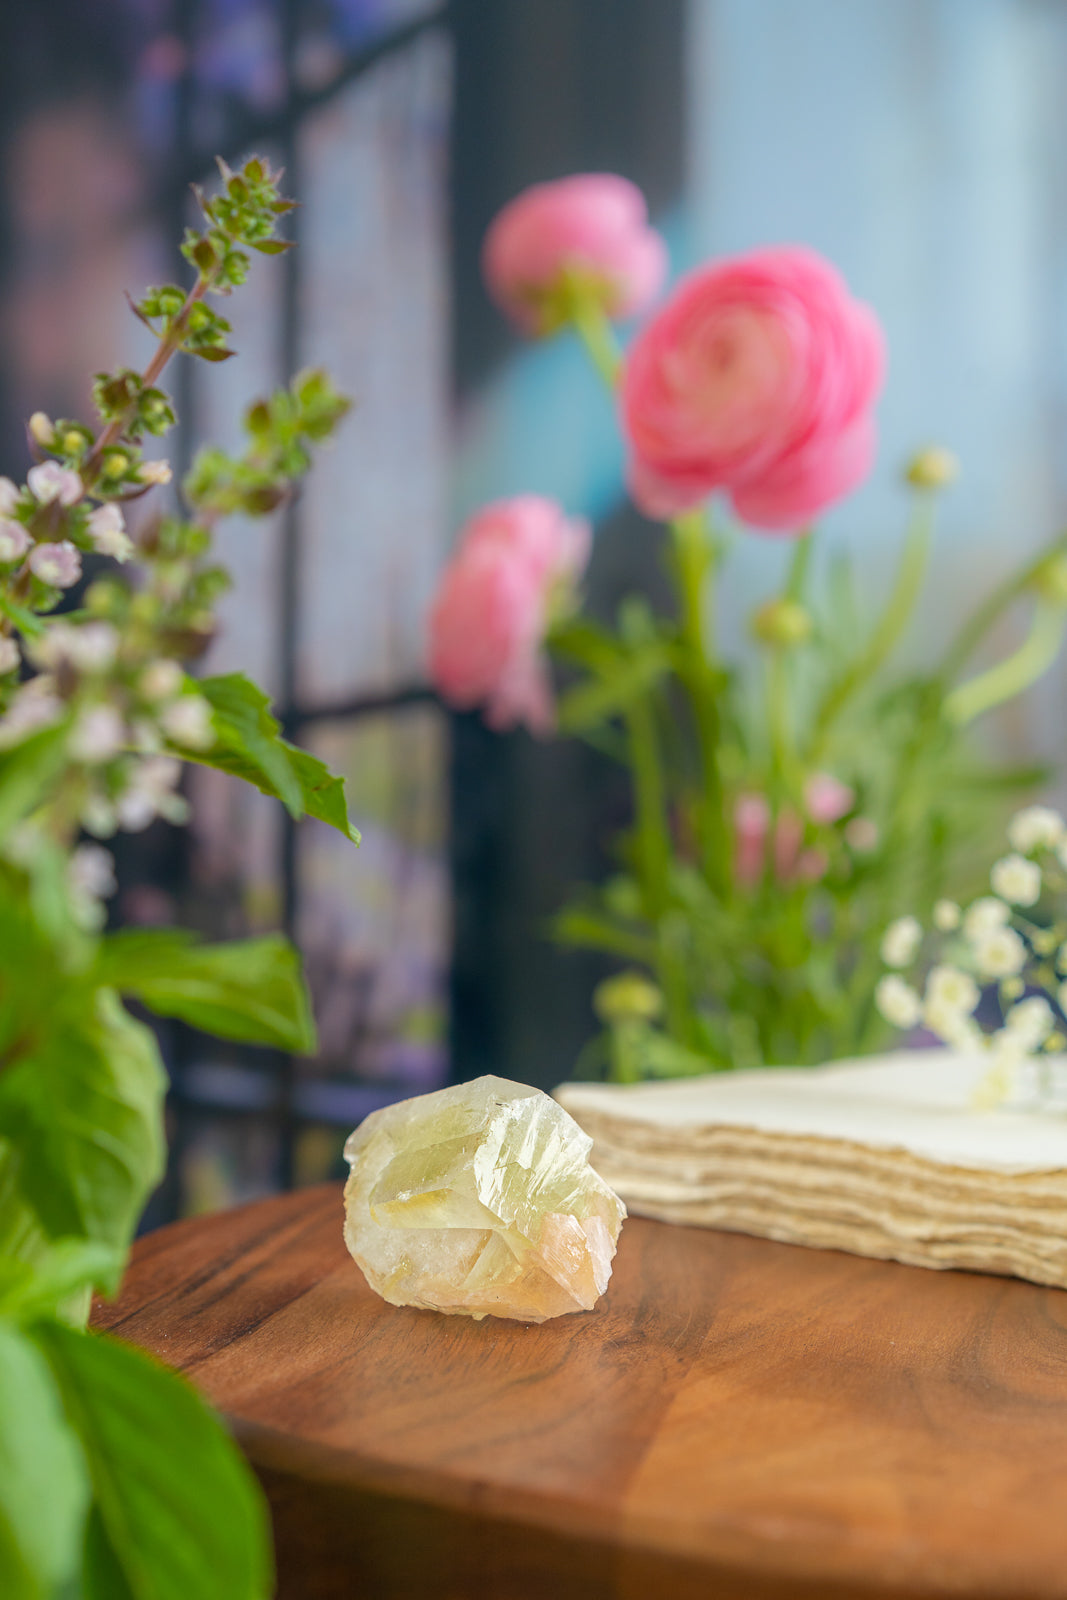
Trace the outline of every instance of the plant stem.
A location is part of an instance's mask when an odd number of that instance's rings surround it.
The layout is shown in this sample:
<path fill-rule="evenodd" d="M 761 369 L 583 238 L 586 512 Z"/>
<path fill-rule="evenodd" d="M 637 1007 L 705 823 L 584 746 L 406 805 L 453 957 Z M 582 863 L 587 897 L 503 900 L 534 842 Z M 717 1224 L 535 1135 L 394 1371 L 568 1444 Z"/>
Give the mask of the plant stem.
<path fill-rule="evenodd" d="M 633 702 L 626 716 L 634 785 L 636 861 L 644 913 L 653 931 L 656 953 L 656 974 L 664 995 L 668 1025 L 673 1035 L 683 1042 L 689 1038 L 691 1009 L 684 969 L 665 939 L 664 919 L 669 910 L 672 849 L 666 806 L 667 802 L 655 720 L 647 697 Z"/>
<path fill-rule="evenodd" d="M 895 582 L 890 598 L 867 647 L 832 686 L 822 703 L 816 718 L 809 758 L 812 764 L 817 763 L 823 753 L 831 727 L 848 702 L 874 675 L 887 658 L 898 641 L 912 613 L 925 574 L 933 528 L 934 496 L 925 491 L 918 498 L 909 528 Z"/>
<path fill-rule="evenodd" d="M 621 351 L 613 328 L 600 303 L 593 296 L 576 293 L 573 297 L 570 308 L 571 321 L 594 365 L 609 389 L 615 389 L 621 362 Z"/>
<path fill-rule="evenodd" d="M 1056 539 L 1033 561 L 1020 572 L 1009 577 L 995 590 L 963 626 L 943 660 L 937 675 L 941 681 L 948 683 L 954 679 L 994 624 L 1013 602 L 1034 585 L 1044 568 L 1054 556 L 1067 550 L 1067 533 Z"/>
<path fill-rule="evenodd" d="M 957 726 L 963 726 L 985 711 L 1016 696 L 1043 675 L 1053 663 L 1060 649 L 1067 624 L 1067 612 L 1062 605 L 1039 601 L 1030 632 L 1020 648 L 988 671 L 978 675 L 948 694 L 943 705 L 944 716 Z"/>
<path fill-rule="evenodd" d="M 813 547 L 814 530 L 809 528 L 803 531 L 795 541 L 787 575 L 785 590 L 785 599 L 800 603 L 805 592 Z"/>
<path fill-rule="evenodd" d="M 704 871 L 710 885 L 722 896 L 727 889 L 725 852 L 726 838 L 723 791 L 719 763 L 721 729 L 712 637 L 709 622 L 709 584 L 715 559 L 704 508 L 682 514 L 671 522 L 680 602 L 680 674 L 692 702 L 700 752 L 701 792 L 698 810 Z"/>

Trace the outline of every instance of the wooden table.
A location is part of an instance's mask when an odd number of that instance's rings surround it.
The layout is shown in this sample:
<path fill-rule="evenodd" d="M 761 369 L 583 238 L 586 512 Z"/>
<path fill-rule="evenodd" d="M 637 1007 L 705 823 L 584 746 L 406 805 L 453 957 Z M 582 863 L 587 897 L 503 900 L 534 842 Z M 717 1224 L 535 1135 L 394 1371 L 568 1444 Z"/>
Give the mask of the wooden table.
<path fill-rule="evenodd" d="M 166 1228 L 139 1241 L 119 1303 L 97 1309 L 95 1320 L 187 1371 L 224 1412 L 265 1485 L 275 1515 L 281 1596 L 309 1600 L 426 1596 L 438 1600 L 754 1600 L 758 1597 L 971 1596 L 1009 1600 L 1067 1596 L 1067 1294 L 996 1277 L 934 1272 L 632 1219 L 625 1225 L 610 1290 L 598 1310 L 535 1326 L 393 1309 L 370 1292 L 342 1245 L 340 1190 L 329 1185 Z"/>

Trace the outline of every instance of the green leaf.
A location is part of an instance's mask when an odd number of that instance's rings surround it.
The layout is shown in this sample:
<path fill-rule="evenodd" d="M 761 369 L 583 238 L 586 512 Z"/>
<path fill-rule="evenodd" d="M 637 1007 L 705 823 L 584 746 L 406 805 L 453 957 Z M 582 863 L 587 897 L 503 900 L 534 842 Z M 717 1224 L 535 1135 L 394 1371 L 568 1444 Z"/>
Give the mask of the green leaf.
<path fill-rule="evenodd" d="M 33 734 L 10 749 L 0 752 L 0 837 L 4 836 L 44 801 L 66 761 L 67 723 L 63 722 Z"/>
<path fill-rule="evenodd" d="M 75 1579 L 80 1562 L 84 1521 L 89 1498 L 89 1485 L 83 1456 L 62 1412 L 59 1395 L 47 1362 L 29 1337 L 9 1323 L 0 1320 L 0 1591 L 7 1600 L 51 1600 L 57 1589 Z"/>
<path fill-rule="evenodd" d="M 102 940 L 96 973 L 100 982 L 136 997 L 157 1014 L 178 1018 L 202 1030 L 222 1037 L 304 1053 L 315 1049 L 315 1032 L 299 955 L 287 939 L 277 936 L 217 945 L 200 945 L 187 933 L 169 930 L 123 931 Z"/>
<path fill-rule="evenodd" d="M 34 1332 L 60 1389 L 68 1419 L 82 1446 L 95 1499 L 93 1524 L 86 1545 L 85 1595 L 93 1600 L 265 1600 L 273 1587 L 266 1507 L 252 1475 L 216 1417 L 187 1382 L 143 1353 L 110 1337 L 43 1323 Z"/>
<path fill-rule="evenodd" d="M 644 648 L 618 667 L 606 678 L 592 680 L 579 685 L 563 695 L 559 704 L 559 726 L 564 733 L 583 733 L 610 717 L 625 711 L 628 706 L 652 689 L 668 671 L 670 663 L 668 652 L 657 642 Z"/>
<path fill-rule="evenodd" d="M 281 738 L 279 724 L 270 712 L 269 698 L 242 673 L 196 680 L 195 687 L 214 707 L 217 744 L 206 752 L 182 752 L 184 757 L 240 777 L 267 794 L 280 799 L 293 817 L 307 814 L 330 825 L 358 844 L 361 836 L 348 819 L 343 780 L 307 752 Z"/>
<path fill-rule="evenodd" d="M 166 1079 L 153 1033 L 128 1015 L 113 991 L 71 985 L 70 992 L 53 1000 L 54 1014 L 39 1020 L 36 1032 L 0 1077 L 0 1132 L 19 1148 L 18 1188 L 52 1238 L 80 1236 L 118 1247 L 127 1246 L 146 1199 L 162 1175 L 164 1158 L 162 1114 Z"/>
<path fill-rule="evenodd" d="M 97 1289 L 109 1295 L 116 1293 L 124 1264 L 124 1251 L 90 1240 L 74 1238 L 57 1240 L 34 1263 L 0 1255 L 0 1315 L 23 1321 L 41 1317 L 61 1315 L 65 1305 L 82 1291 Z"/>

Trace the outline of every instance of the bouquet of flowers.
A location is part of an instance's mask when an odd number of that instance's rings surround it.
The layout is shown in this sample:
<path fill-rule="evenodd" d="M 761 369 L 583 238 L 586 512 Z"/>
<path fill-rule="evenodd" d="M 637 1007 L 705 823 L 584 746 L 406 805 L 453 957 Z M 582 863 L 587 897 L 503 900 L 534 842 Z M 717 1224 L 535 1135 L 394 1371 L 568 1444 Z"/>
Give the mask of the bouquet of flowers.
<path fill-rule="evenodd" d="M 486 237 L 483 268 L 491 294 L 529 337 L 574 329 L 612 393 L 628 454 L 628 493 L 647 518 L 666 524 L 664 551 L 676 603 L 666 615 L 635 593 L 608 628 L 581 613 L 579 585 L 591 550 L 588 525 L 547 499 L 526 494 L 485 507 L 463 531 L 430 613 L 430 675 L 453 707 L 482 707 L 491 726 L 582 736 L 626 766 L 632 786 L 632 823 L 615 843 L 616 869 L 605 883 L 582 889 L 557 918 L 559 939 L 614 955 L 623 966 L 594 996 L 605 1030 L 582 1062 L 623 1078 L 765 1064 L 800 1065 L 875 1048 L 888 1031 L 876 1002 L 882 931 L 898 912 L 927 909 L 958 890 L 969 838 L 995 811 L 1000 792 L 1035 775 L 997 772 L 976 755 L 970 728 L 984 712 L 1025 690 L 1055 659 L 1067 620 L 1067 542 L 1062 537 L 992 593 L 927 672 L 889 669 L 923 585 L 938 498 L 957 472 L 946 449 L 921 449 L 904 472 L 912 510 L 888 598 L 871 611 L 857 604 L 847 561 L 818 574 L 816 518 L 861 483 L 875 456 L 874 410 L 886 362 L 880 324 L 829 263 L 805 247 L 776 247 L 706 264 L 679 281 L 623 351 L 611 324 L 650 311 L 666 279 L 667 255 L 638 191 L 620 176 L 584 175 L 534 187 L 503 208 Z M 724 661 L 716 636 L 728 547 L 747 536 L 779 536 L 792 546 L 786 581 L 751 617 L 755 662 Z M 1025 643 L 997 666 L 965 676 L 972 657 L 994 624 L 1016 601 L 1033 609 Z M 548 653 L 560 664 L 562 690 L 552 688 Z"/>
<path fill-rule="evenodd" d="M 1063 1019 L 1067 1012 L 1067 827 L 1061 814 L 1047 806 L 1031 806 L 1014 815 L 1008 827 L 1009 852 L 994 863 L 989 876 L 993 893 L 979 897 L 965 909 L 946 897 L 934 904 L 929 931 L 912 915 L 899 916 L 887 929 L 881 943 L 882 961 L 890 969 L 877 984 L 876 1001 L 881 1014 L 896 1028 L 909 1031 L 921 1025 L 952 1049 L 988 1055 L 989 1069 L 978 1093 L 982 1105 L 994 1105 L 1017 1096 L 1047 1106 L 1058 1091 L 1056 1058 L 1067 1044 Z M 922 990 L 903 975 L 905 971 L 926 966 Z"/>

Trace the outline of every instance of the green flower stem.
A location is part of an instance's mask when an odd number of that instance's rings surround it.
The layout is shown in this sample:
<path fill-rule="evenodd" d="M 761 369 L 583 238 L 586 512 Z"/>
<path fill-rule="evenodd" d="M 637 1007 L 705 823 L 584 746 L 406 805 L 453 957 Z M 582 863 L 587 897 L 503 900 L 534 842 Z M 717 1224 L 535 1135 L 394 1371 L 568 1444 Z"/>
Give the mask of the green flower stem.
<path fill-rule="evenodd" d="M 788 650 L 784 645 L 771 645 L 768 651 L 766 675 L 768 727 L 771 751 L 772 797 L 777 805 L 793 785 L 796 765 L 789 700 Z M 806 589 L 813 544 L 813 530 L 807 530 L 795 541 L 782 598 L 796 604 L 801 602 Z"/>
<path fill-rule="evenodd" d="M 680 675 L 690 695 L 698 737 L 702 783 L 698 810 L 704 871 L 710 885 L 720 894 L 725 894 L 728 884 L 723 788 L 719 765 L 721 730 L 709 591 L 716 557 L 704 508 L 675 517 L 670 524 L 673 539 L 680 605 Z"/>
<path fill-rule="evenodd" d="M 875 674 L 893 650 L 910 618 L 926 572 L 934 520 L 934 493 L 925 490 L 918 495 L 891 595 L 867 647 L 830 688 L 817 713 L 809 759 L 815 765 L 823 754 L 832 726 L 849 701 Z"/>
<path fill-rule="evenodd" d="M 615 390 L 622 357 L 615 331 L 600 302 L 592 295 L 575 292 L 569 304 L 570 319 L 591 360 L 609 389 Z"/>
<path fill-rule="evenodd" d="M 801 533 L 795 541 L 786 580 L 785 598 L 798 604 L 802 601 L 806 590 L 814 539 L 814 529 L 808 528 Z"/>
<path fill-rule="evenodd" d="M 668 824 L 666 794 L 656 724 L 648 698 L 636 699 L 627 711 L 630 763 L 633 775 L 635 808 L 636 863 L 644 914 L 654 931 L 656 947 L 656 974 L 665 999 L 668 1024 L 674 1036 L 684 1040 L 688 1035 L 691 1010 L 684 970 L 663 935 L 663 922 L 669 908 L 672 843 Z"/>
<path fill-rule="evenodd" d="M 1012 604 L 1038 582 L 1041 574 L 1051 560 L 1067 551 L 1067 535 L 1061 535 L 1042 551 L 1038 557 L 1021 571 L 1010 576 L 1001 583 L 963 626 L 946 655 L 937 674 L 942 683 L 952 682 L 992 627 Z"/>
<path fill-rule="evenodd" d="M 1015 697 L 1037 680 L 1049 669 L 1059 652 L 1067 625 L 1067 610 L 1060 604 L 1038 602 L 1030 632 L 1020 648 L 988 671 L 978 675 L 951 692 L 945 699 L 943 709 L 945 717 L 957 726 L 963 726 L 987 710 Z"/>

